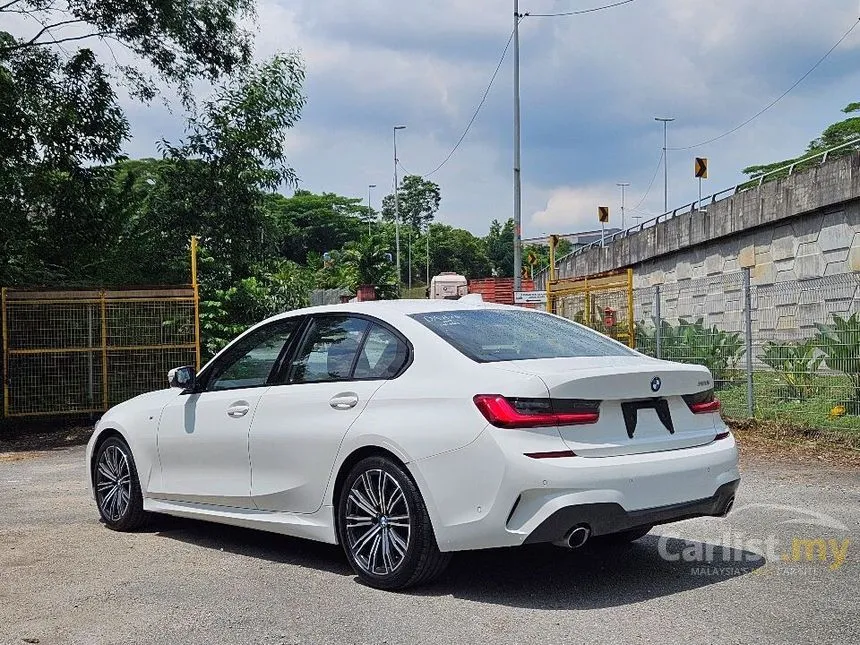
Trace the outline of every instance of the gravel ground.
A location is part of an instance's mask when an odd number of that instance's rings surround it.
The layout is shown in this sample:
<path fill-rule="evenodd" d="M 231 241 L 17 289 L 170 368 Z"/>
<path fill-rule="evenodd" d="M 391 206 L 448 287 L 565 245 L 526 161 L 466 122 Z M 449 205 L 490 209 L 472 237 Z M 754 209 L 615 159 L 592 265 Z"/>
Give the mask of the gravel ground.
<path fill-rule="evenodd" d="M 85 486 L 82 446 L 45 452 L 0 454 L 0 643 L 85 644 L 350 643 L 668 643 L 855 643 L 860 641 L 860 470 L 822 464 L 771 462 L 757 458 L 746 463 L 735 512 L 727 519 L 699 519 L 659 528 L 631 547 L 569 551 L 547 546 L 458 554 L 444 577 L 432 587 L 399 594 L 376 591 L 356 582 L 339 548 L 241 529 L 161 517 L 144 533 L 118 534 L 102 526 Z M 826 539 L 827 561 L 805 562 L 805 547 L 799 549 L 800 562 L 792 561 L 792 539 Z M 773 545 L 768 559 L 749 559 L 766 550 L 768 537 Z"/>

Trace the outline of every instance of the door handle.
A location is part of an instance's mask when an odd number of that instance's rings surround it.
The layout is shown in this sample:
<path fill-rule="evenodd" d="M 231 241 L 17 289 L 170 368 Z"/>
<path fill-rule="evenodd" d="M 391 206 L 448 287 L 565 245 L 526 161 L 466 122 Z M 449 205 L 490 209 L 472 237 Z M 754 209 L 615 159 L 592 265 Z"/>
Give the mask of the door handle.
<path fill-rule="evenodd" d="M 227 415 L 233 418 L 240 418 L 249 412 L 250 406 L 244 403 L 235 403 L 227 408 Z"/>
<path fill-rule="evenodd" d="M 353 393 L 342 393 L 331 398 L 329 402 L 331 407 L 338 410 L 347 410 L 356 406 L 359 400 L 357 394 Z"/>

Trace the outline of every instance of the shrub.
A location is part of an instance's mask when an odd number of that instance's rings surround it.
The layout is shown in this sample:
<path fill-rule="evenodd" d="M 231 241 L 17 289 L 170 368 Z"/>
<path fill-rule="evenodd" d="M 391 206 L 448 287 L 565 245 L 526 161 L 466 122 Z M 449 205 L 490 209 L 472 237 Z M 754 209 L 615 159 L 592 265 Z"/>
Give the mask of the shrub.
<path fill-rule="evenodd" d="M 851 380 L 853 387 L 853 398 L 846 407 L 851 414 L 860 414 L 860 313 L 856 313 L 845 319 L 833 313 L 833 325 L 817 325 L 819 332 L 815 339 L 816 344 L 824 354 L 825 363 L 830 369 L 845 373 Z"/>
<path fill-rule="evenodd" d="M 780 344 L 772 342 L 766 343 L 763 347 L 763 352 L 759 357 L 761 361 L 776 371 L 781 379 L 787 385 L 787 395 L 785 399 L 802 401 L 810 395 L 815 393 L 813 383 L 815 375 L 825 358 L 821 355 L 815 356 L 818 352 L 818 346 L 815 339 L 810 339 L 801 342 Z"/>

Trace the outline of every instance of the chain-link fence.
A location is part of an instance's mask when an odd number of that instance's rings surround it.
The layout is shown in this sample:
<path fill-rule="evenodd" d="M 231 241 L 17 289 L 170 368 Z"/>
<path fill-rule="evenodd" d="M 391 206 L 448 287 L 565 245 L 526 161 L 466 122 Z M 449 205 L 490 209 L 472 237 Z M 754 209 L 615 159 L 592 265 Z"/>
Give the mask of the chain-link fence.
<path fill-rule="evenodd" d="M 756 417 L 819 427 L 860 428 L 860 274 L 850 273 L 802 281 L 788 281 L 766 286 L 749 286 L 749 272 L 745 271 L 634 290 L 635 340 L 638 350 L 660 358 L 704 365 L 712 371 L 726 415 L 734 417 Z"/>

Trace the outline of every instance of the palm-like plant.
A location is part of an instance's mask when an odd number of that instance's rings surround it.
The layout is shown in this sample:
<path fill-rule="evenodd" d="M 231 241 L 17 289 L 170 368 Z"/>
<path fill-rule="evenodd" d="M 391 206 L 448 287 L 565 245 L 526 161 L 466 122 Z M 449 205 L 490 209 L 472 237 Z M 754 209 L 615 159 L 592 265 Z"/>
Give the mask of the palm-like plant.
<path fill-rule="evenodd" d="M 776 371 L 788 388 L 788 398 L 802 401 L 809 395 L 814 393 L 813 382 L 816 374 L 824 359 L 821 355 L 816 356 L 818 348 L 815 338 L 800 342 L 779 344 L 772 342 L 766 343 L 763 347 L 763 352 L 759 357 L 761 361 Z"/>
<path fill-rule="evenodd" d="M 351 268 L 357 284 L 349 286 L 374 285 L 378 299 L 394 299 L 398 297 L 398 290 L 396 268 L 392 265 L 390 252 L 380 237 L 372 235 L 366 235 L 356 241 L 348 243 L 344 248 L 342 259 L 345 265 Z"/>
<path fill-rule="evenodd" d="M 829 368 L 846 374 L 851 380 L 853 387 L 853 398 L 850 408 L 851 414 L 860 414 L 860 313 L 854 313 L 848 319 L 832 314 L 833 325 L 817 325 L 819 332 L 815 339 L 816 344 L 824 354 L 826 364 Z"/>

